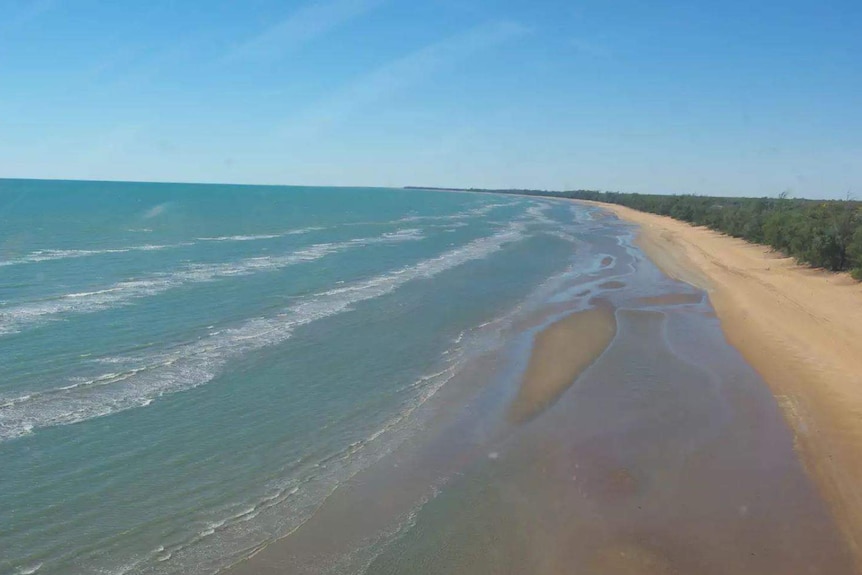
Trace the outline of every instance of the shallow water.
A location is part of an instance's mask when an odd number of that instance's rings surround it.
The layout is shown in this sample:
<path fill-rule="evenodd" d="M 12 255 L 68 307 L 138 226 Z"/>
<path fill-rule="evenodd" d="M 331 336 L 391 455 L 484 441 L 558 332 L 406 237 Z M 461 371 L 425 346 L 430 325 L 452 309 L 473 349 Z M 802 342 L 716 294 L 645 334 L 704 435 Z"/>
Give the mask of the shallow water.
<path fill-rule="evenodd" d="M 0 190 L 0 572 L 210 573 L 283 535 L 307 519 L 335 487 L 381 457 L 411 433 L 415 411 L 462 365 L 468 331 L 518 306 L 537 285 L 564 271 L 579 252 L 589 266 L 589 252 L 576 237 L 569 207 L 516 198 L 394 190 L 24 181 L 2 180 Z M 530 256 L 536 249 L 548 255 L 540 261 Z"/>
<path fill-rule="evenodd" d="M 763 383 L 725 342 L 704 294 L 663 277 L 631 244 L 632 228 L 573 204 L 506 196 L 391 190 L 0 181 L 0 573 L 212 573 L 254 554 L 236 572 L 346 573 L 429 572 L 625 572 L 647 564 L 653 572 L 847 572 L 846 556 L 830 520 L 792 451 L 792 438 Z M 608 350 L 549 409 L 520 426 L 506 418 L 539 329 L 600 299 L 616 307 L 618 332 Z"/>
<path fill-rule="evenodd" d="M 562 276 L 498 323 L 494 343 L 472 359 L 426 406 L 429 418 L 422 432 L 334 493 L 310 521 L 230 573 L 621 573 L 852 573 L 850 557 L 825 506 L 798 461 L 791 434 L 764 383 L 725 341 L 705 293 L 666 278 L 631 244 L 631 228 L 605 220 L 591 230 L 590 240 L 605 264 Z M 525 423 L 514 423 L 509 415 L 537 333 L 565 315 L 599 303 L 616 307 L 617 335 L 609 347 L 548 410 Z"/>
<path fill-rule="evenodd" d="M 487 455 L 480 453 L 414 518 L 414 524 L 372 562 L 365 573 L 770 573 L 853 573 L 849 556 L 826 509 L 797 460 L 790 432 L 761 381 L 724 342 L 716 324 L 697 309 L 709 305 L 632 310 L 619 298 L 618 335 L 612 345 L 560 401 L 540 417 L 487 446 Z"/>

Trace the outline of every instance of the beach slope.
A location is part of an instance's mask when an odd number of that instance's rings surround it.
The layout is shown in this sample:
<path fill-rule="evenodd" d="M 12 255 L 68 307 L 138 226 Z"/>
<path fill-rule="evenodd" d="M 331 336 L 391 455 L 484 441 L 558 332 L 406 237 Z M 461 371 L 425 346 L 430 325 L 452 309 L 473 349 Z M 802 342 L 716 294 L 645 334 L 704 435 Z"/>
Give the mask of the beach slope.
<path fill-rule="evenodd" d="M 829 503 L 862 571 L 862 492 L 857 487 L 862 484 L 862 286 L 845 274 L 838 274 L 807 268 L 766 248 L 668 218 L 616 205 L 584 202 L 599 206 L 640 227 L 638 246 L 667 274 L 706 290 L 718 315 L 726 338 L 766 380 L 794 431 L 797 451 Z"/>

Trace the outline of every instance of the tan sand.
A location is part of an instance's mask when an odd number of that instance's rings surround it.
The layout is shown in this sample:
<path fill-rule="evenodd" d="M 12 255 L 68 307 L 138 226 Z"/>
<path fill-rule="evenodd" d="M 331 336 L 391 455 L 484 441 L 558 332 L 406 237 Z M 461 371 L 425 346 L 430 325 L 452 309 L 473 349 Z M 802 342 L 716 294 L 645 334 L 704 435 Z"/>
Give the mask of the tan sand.
<path fill-rule="evenodd" d="M 668 218 L 609 204 L 594 204 L 614 212 L 618 217 L 640 225 L 639 246 L 667 274 L 707 290 L 727 339 L 766 380 L 794 431 L 797 451 L 828 502 L 862 572 L 862 398 L 862 286 L 845 274 L 835 274 L 805 267 L 766 248 Z"/>
<path fill-rule="evenodd" d="M 523 422 L 533 417 L 554 403 L 567 388 L 574 383 L 575 379 L 600 356 L 613 339 L 616 332 L 616 322 L 613 308 L 605 302 L 601 302 L 596 308 L 575 313 L 549 326 L 536 337 L 530 359 L 518 394 L 510 408 L 509 417 L 512 422 Z"/>

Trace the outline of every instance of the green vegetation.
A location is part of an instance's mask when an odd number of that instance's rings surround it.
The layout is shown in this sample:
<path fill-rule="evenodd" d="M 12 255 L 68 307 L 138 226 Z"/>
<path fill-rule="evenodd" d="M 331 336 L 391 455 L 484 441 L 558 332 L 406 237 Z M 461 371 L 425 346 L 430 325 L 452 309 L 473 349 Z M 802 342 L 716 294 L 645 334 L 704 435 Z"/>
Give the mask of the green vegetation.
<path fill-rule="evenodd" d="M 686 195 L 649 195 L 588 191 L 553 192 L 513 190 L 507 192 L 590 200 L 618 204 L 642 211 L 658 214 L 706 227 L 752 242 L 767 245 L 803 263 L 833 271 L 849 271 L 855 279 L 862 280 L 862 202 L 848 200 L 840 201 L 823 201 L 788 198 L 785 193 L 777 198 L 735 198 Z"/>

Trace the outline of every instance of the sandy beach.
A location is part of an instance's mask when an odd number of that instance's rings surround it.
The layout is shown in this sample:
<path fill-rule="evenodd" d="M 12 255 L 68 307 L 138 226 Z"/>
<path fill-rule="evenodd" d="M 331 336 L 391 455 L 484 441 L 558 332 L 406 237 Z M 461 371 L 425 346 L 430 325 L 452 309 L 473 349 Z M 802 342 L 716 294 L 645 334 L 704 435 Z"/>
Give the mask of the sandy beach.
<path fill-rule="evenodd" d="M 620 218 L 640 226 L 638 246 L 667 274 L 707 291 L 727 339 L 768 383 L 794 433 L 796 450 L 827 501 L 855 557 L 857 569 L 862 568 L 862 495 L 857 487 L 862 483 L 862 286 L 847 275 L 811 269 L 760 246 L 668 218 L 609 204 L 592 204 L 610 210 Z"/>

